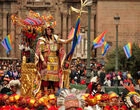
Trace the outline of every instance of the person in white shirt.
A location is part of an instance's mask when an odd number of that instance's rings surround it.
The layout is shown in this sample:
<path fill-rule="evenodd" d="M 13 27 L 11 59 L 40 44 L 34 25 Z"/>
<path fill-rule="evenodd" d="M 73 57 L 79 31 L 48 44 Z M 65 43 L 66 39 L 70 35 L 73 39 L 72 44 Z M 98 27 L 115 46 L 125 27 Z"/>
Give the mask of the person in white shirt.
<path fill-rule="evenodd" d="M 107 77 L 104 83 L 104 85 L 109 86 L 110 88 L 111 84 L 111 80 L 108 78 Z"/>

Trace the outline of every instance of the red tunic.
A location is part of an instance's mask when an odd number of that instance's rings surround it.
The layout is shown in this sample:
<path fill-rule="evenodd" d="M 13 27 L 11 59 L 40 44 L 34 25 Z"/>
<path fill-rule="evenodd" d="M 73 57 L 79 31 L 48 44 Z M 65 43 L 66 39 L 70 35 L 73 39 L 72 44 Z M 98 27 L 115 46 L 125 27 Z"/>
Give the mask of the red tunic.
<path fill-rule="evenodd" d="M 51 106 L 51 107 L 47 109 L 49 110 L 57 110 L 59 109 L 55 106 Z"/>

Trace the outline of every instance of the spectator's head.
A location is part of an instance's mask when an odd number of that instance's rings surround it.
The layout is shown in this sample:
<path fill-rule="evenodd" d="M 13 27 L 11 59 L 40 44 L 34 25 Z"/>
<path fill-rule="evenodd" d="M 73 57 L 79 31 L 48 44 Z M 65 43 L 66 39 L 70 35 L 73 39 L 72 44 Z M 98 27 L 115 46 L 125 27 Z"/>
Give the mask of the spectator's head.
<path fill-rule="evenodd" d="M 110 80 L 110 78 L 108 77 L 105 79 Z"/>
<path fill-rule="evenodd" d="M 101 90 L 101 84 L 96 82 L 95 81 L 92 85 L 92 90 L 94 90 L 100 92 Z"/>
<path fill-rule="evenodd" d="M 8 68 L 5 66 L 3 66 L 3 70 L 6 70 Z"/>
<path fill-rule="evenodd" d="M 5 85 L 9 83 L 10 79 L 8 75 L 5 75 L 3 79 L 3 84 Z"/>
<path fill-rule="evenodd" d="M 12 92 L 15 93 L 16 93 L 20 86 L 20 81 L 18 80 L 12 80 L 8 83 L 10 83 L 10 87 Z"/>
<path fill-rule="evenodd" d="M 132 77 L 130 73 L 128 73 L 127 76 L 128 79 L 132 79 Z"/>
<path fill-rule="evenodd" d="M 51 105 L 56 105 L 56 98 L 54 94 L 51 94 L 47 97 L 49 97 L 48 100 Z"/>
<path fill-rule="evenodd" d="M 114 93 L 116 92 L 110 91 L 109 94 L 109 99 L 111 103 L 111 105 L 115 105 L 118 104 L 118 98 L 119 98 L 118 94 Z"/>
<path fill-rule="evenodd" d="M 101 84 L 99 83 L 98 82 L 95 88 L 96 91 L 100 92 L 102 88 Z"/>

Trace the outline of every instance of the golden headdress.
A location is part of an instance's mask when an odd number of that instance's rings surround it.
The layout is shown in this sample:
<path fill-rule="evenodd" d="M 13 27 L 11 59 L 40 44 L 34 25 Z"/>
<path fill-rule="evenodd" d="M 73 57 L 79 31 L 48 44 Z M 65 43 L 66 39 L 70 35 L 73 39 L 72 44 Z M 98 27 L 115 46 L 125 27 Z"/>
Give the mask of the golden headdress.
<path fill-rule="evenodd" d="M 49 16 L 42 16 L 42 18 L 44 21 L 44 27 L 47 28 L 47 27 L 54 28 L 56 26 L 56 22 L 53 17 L 52 15 L 47 15 Z"/>
<path fill-rule="evenodd" d="M 38 32 L 39 32 L 39 33 L 43 31 L 43 28 L 45 28 L 49 27 L 54 28 L 56 26 L 56 22 L 53 17 L 52 15 L 42 15 L 42 16 L 38 13 L 31 10 L 30 10 L 27 17 L 25 18 L 20 18 L 18 15 L 14 14 L 11 15 L 11 19 L 13 23 L 14 24 L 22 27 L 24 31 L 25 30 L 31 29 L 30 30 L 33 28 Z"/>
<path fill-rule="evenodd" d="M 28 16 L 24 19 L 21 18 L 15 14 L 13 14 L 11 15 L 11 19 L 13 23 L 14 24 L 18 25 L 22 27 L 27 27 L 25 26 L 32 27 L 39 27 L 43 25 L 44 25 L 43 19 L 41 18 L 40 14 L 32 11 L 29 11 L 29 12 Z"/>

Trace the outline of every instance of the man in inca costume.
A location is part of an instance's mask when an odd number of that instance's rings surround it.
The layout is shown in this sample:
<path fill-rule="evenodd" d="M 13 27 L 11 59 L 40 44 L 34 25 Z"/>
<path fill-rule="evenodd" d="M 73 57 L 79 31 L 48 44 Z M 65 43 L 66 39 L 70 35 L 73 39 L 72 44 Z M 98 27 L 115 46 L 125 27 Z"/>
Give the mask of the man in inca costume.
<path fill-rule="evenodd" d="M 53 27 L 54 27 L 53 23 L 49 22 L 50 23 L 46 23 L 46 27 L 43 34 L 38 40 L 36 48 L 35 61 L 36 66 L 37 64 L 37 69 L 38 69 L 41 75 L 42 84 L 41 86 L 44 91 L 45 91 L 49 88 L 50 89 L 54 89 L 54 90 L 60 87 L 61 87 L 62 83 L 63 83 L 62 78 L 62 68 L 65 57 L 65 52 L 63 46 L 62 48 L 62 44 L 64 44 L 69 42 L 73 39 L 71 38 L 67 40 L 60 39 L 58 36 L 53 33 L 54 31 Z"/>

